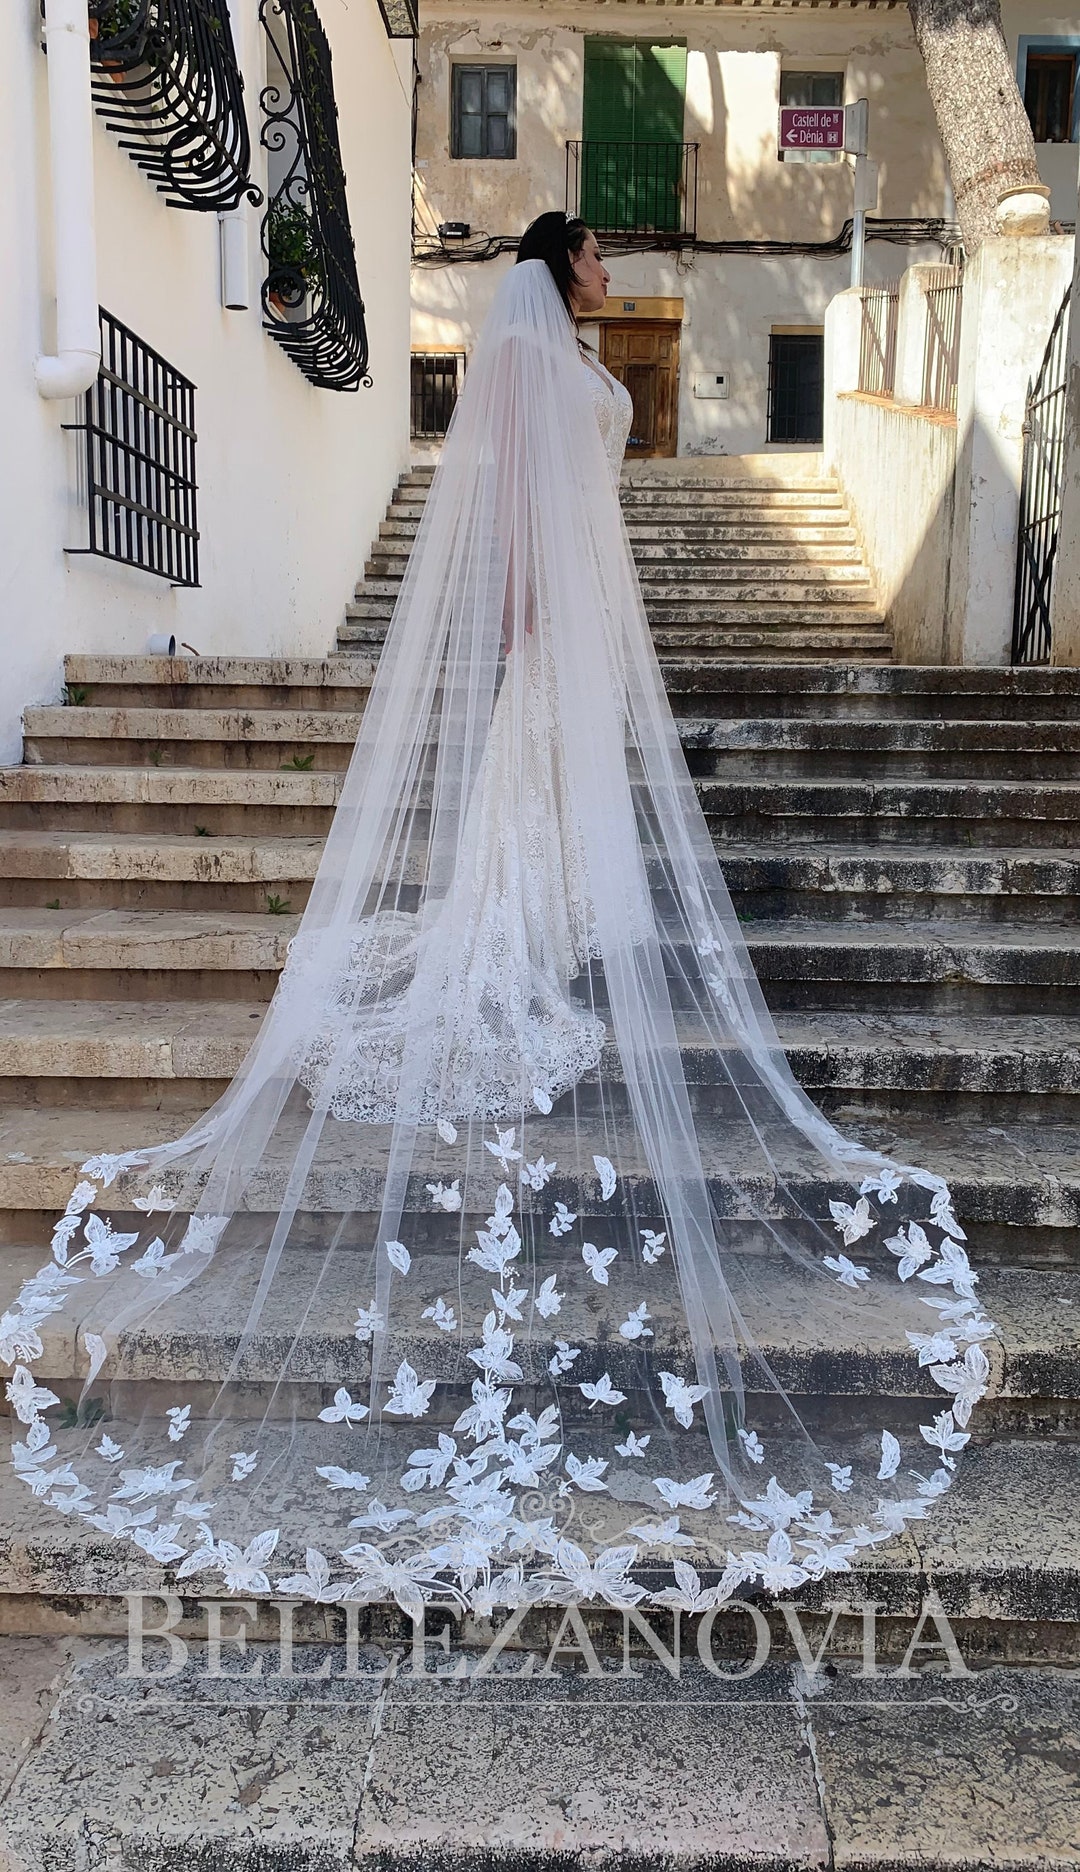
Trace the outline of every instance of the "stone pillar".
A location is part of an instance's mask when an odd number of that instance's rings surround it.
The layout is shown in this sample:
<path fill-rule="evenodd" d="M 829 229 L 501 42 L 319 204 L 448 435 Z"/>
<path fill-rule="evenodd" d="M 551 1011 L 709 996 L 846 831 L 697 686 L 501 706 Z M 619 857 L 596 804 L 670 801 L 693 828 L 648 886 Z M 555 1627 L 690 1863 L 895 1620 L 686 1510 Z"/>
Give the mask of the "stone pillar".
<path fill-rule="evenodd" d="M 1051 664 L 1062 666 L 1080 667 L 1080 266 L 1074 266 L 1066 370 L 1066 399 L 1061 519 L 1051 598 Z M 1080 242 L 1077 243 L 1077 258 L 1080 262 Z"/>
<path fill-rule="evenodd" d="M 1028 380 L 1037 372 L 1050 328 L 1072 269 L 1073 243 L 1070 236 L 1032 236 L 989 239 L 965 269 L 959 366 L 956 496 L 948 629 L 949 659 L 961 663 L 1000 665 L 1009 662 L 1022 455 L 1022 428 Z"/>
<path fill-rule="evenodd" d="M 822 460 L 826 471 L 836 467 L 836 397 L 842 394 L 856 391 L 858 387 L 861 332 L 861 294 L 858 288 L 848 288 L 834 296 L 826 309 L 824 329 L 824 394 Z"/>

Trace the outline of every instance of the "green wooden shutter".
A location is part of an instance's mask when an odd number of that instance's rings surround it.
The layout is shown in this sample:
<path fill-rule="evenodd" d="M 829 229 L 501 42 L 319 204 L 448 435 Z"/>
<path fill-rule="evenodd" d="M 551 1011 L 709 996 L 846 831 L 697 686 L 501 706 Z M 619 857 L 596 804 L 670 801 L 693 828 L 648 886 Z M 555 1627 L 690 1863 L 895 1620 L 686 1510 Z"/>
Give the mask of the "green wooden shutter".
<path fill-rule="evenodd" d="M 686 45 L 613 40 L 591 35 L 585 39 L 581 213 L 596 229 L 671 228 L 678 225 L 686 66 Z"/>

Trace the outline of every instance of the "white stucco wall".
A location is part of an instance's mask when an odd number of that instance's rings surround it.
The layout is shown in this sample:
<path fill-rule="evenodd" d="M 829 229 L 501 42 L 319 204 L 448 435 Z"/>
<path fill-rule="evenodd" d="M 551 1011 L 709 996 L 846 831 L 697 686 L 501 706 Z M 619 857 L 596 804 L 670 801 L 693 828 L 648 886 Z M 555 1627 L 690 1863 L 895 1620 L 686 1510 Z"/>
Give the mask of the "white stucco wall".
<path fill-rule="evenodd" d="M 822 329 L 830 300 L 848 285 L 851 263 L 847 256 L 826 260 L 697 254 L 679 267 L 673 254 L 614 254 L 606 260 L 612 279 L 607 303 L 616 309 L 621 298 L 682 298 L 683 308 L 680 340 L 679 456 L 754 453 L 766 446 L 769 350 L 772 327 Z M 413 268 L 413 345 L 418 349 L 437 346 L 472 347 L 498 281 L 512 261 L 507 257 L 481 265 Z M 913 260 L 935 257 L 929 246 L 901 249 L 873 242 L 867 252 L 867 282 L 896 276 L 899 252 Z M 727 371 L 730 395 L 724 400 L 698 400 L 692 392 L 695 374 Z M 598 327 L 583 326 L 583 335 L 596 345 Z"/>
<path fill-rule="evenodd" d="M 250 209 L 251 310 L 221 309 L 218 217 L 170 209 L 101 123 L 94 127 L 100 301 L 197 384 L 201 589 L 176 591 L 152 575 L 63 551 L 85 542 L 85 518 L 77 498 L 76 452 L 82 438 L 62 434 L 78 406 L 43 402 L 34 388 L 34 360 L 54 343 L 46 75 L 37 40 L 39 0 L 8 0 L 13 11 L 0 68 L 0 243 L 9 260 L 0 382 L 4 445 L 0 453 L 0 569 L 5 680 L 0 695 L 0 759 L 18 758 L 20 708 L 59 695 L 63 653 L 141 651 L 150 632 L 170 632 L 207 654 L 326 654 L 395 478 L 408 459 L 409 48 L 388 42 L 374 0 L 318 0 L 333 53 L 339 127 L 361 286 L 366 301 L 373 388 L 346 395 L 312 387 L 261 326 L 259 210 Z M 244 68 L 257 183 L 265 184 L 258 109 L 263 50 L 255 0 L 236 0 L 238 50 Z"/>

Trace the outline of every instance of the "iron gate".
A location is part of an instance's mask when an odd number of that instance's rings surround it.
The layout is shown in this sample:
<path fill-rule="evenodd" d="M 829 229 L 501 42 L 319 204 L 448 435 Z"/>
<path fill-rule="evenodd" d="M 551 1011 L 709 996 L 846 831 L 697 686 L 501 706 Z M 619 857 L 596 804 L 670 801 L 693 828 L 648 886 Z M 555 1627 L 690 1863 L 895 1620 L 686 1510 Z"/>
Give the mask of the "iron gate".
<path fill-rule="evenodd" d="M 1063 464 L 1070 284 L 1057 311 L 1037 378 L 1029 385 L 1025 413 L 1012 646 L 1012 664 L 1037 664 L 1049 662 L 1051 642 L 1050 604 L 1060 525 Z"/>

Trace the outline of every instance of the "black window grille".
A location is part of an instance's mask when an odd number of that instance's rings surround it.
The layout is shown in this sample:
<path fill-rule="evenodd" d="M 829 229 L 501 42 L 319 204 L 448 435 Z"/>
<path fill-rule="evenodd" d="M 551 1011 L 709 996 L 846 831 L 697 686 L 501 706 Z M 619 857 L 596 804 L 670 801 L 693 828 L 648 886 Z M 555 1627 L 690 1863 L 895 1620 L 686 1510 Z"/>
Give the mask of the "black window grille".
<path fill-rule="evenodd" d="M 314 386 L 340 391 L 356 391 L 362 383 L 368 387 L 368 335 L 358 276 L 338 133 L 330 46 L 312 0 L 260 0 L 259 15 L 268 39 L 267 84 L 262 94 L 262 142 L 268 151 L 270 199 L 261 234 L 268 267 L 261 294 L 266 328 Z"/>
<path fill-rule="evenodd" d="M 141 568 L 180 586 L 199 585 L 196 466 L 195 385 L 104 309 L 100 310 L 102 361 L 98 378 L 84 398 L 83 421 L 66 426 L 84 433 L 89 537 L 87 547 L 73 549 Z"/>
<path fill-rule="evenodd" d="M 227 0 L 88 0 L 91 23 L 91 82 L 95 110 L 120 137 L 120 143 L 174 207 L 211 211 L 231 210 L 245 194 L 257 204 L 262 194 L 250 181 L 250 141 L 243 99 L 243 82 L 235 52 Z"/>
<path fill-rule="evenodd" d="M 1023 450 L 1011 658 L 1013 664 L 1048 663 L 1051 650 L 1051 602 L 1061 518 L 1071 286 L 1058 308 L 1036 381 L 1029 385 L 1023 429 Z"/>
<path fill-rule="evenodd" d="M 767 431 L 769 442 L 820 443 L 823 435 L 823 336 L 817 333 L 783 334 L 774 333 L 770 337 Z"/>
<path fill-rule="evenodd" d="M 414 437 L 438 438 L 445 435 L 460 389 L 466 362 L 464 352 L 414 353 L 411 358 L 411 432 Z"/>
<path fill-rule="evenodd" d="M 1024 100 L 1035 143 L 1067 143 L 1074 139 L 1074 118 L 1076 98 L 1077 56 L 1075 51 L 1028 51 L 1026 63 Z"/>

